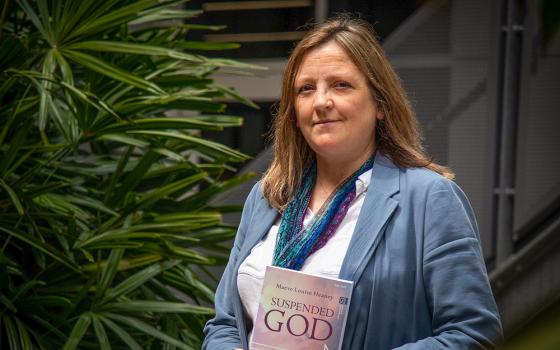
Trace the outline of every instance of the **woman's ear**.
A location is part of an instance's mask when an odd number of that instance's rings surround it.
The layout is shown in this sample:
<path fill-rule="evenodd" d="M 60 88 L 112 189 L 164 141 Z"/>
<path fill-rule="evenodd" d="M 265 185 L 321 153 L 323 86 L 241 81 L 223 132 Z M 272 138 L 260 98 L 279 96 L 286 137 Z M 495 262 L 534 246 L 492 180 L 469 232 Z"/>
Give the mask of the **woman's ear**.
<path fill-rule="evenodd" d="M 385 118 L 385 115 L 383 105 L 384 107 L 383 100 L 380 98 L 379 98 L 377 93 L 372 89 L 373 92 L 372 92 L 374 100 L 376 112 L 375 120 L 381 120 Z"/>
<path fill-rule="evenodd" d="M 380 104 L 378 101 L 376 108 L 375 118 L 377 122 L 378 121 L 381 120 L 385 118 L 385 114 L 382 108 L 380 108 Z"/>

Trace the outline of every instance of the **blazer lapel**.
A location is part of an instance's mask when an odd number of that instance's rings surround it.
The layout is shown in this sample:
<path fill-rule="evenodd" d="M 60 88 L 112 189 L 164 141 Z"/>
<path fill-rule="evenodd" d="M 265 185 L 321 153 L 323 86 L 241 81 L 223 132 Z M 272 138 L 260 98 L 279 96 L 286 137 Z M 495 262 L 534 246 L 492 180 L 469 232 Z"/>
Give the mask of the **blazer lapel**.
<path fill-rule="evenodd" d="M 254 209 L 253 216 L 250 221 L 250 225 L 253 225 L 247 231 L 247 235 L 239 254 L 238 265 L 248 256 L 251 250 L 257 243 L 261 241 L 268 232 L 277 217 L 278 213 L 277 211 L 268 205 L 268 203 L 263 197 L 259 202 L 258 207 Z"/>
<path fill-rule="evenodd" d="M 276 210 L 269 206 L 267 201 L 264 198 L 261 192 L 261 197 L 257 205 L 253 210 L 252 216 L 249 221 L 250 227 L 247 229 L 245 239 L 240 249 L 234 269 L 237 272 L 241 264 L 247 257 L 250 253 L 252 248 L 261 240 L 269 230 L 278 214 Z M 233 278 L 232 283 L 232 288 L 237 298 L 234 304 L 237 325 L 241 340 L 243 349 L 248 348 L 248 343 L 246 325 L 242 304 L 238 293 L 237 278 Z"/>
<path fill-rule="evenodd" d="M 399 170 L 388 158 L 381 154 L 376 154 L 372 171 L 372 178 L 351 240 L 340 271 L 339 278 L 347 280 L 357 280 L 363 271 L 367 262 L 373 254 L 381 239 L 384 228 L 397 207 L 398 201 L 390 197 L 399 192 Z"/>

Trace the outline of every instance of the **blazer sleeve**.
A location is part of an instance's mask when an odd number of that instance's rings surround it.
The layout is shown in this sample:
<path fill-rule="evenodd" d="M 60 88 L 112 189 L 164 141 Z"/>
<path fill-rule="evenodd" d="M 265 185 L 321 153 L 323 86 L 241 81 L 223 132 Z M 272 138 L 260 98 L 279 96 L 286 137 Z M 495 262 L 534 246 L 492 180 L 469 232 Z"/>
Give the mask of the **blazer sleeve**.
<path fill-rule="evenodd" d="M 425 291 L 432 316 L 432 324 L 433 336 L 401 346 L 399 350 L 460 349 L 494 349 L 502 342 L 502 328 L 497 307 L 491 290 L 479 241 L 479 235 L 473 211 L 464 193 L 454 182 L 441 178 L 433 185 L 427 197 L 424 220 L 423 274 L 425 286 Z"/>
<path fill-rule="evenodd" d="M 237 271 L 234 271 L 237 261 L 239 252 L 242 245 L 251 220 L 254 204 L 259 192 L 257 183 L 251 191 L 244 205 L 241 219 L 228 262 L 218 285 L 215 297 L 215 317 L 208 321 L 204 328 L 205 337 L 202 347 L 203 350 L 231 350 L 242 347 L 234 309 L 234 300 L 239 297 L 237 290 L 232 290 L 233 280 L 237 278 Z"/>

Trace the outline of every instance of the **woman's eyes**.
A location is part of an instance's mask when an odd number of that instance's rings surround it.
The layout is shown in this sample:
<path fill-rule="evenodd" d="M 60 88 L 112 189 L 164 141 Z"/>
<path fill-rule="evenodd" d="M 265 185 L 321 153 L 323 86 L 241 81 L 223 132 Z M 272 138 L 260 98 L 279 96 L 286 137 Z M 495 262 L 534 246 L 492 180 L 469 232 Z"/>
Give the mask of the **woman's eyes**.
<path fill-rule="evenodd" d="M 353 86 L 351 84 L 345 81 L 337 81 L 331 84 L 336 89 L 345 89 L 350 88 Z M 305 84 L 297 89 L 298 94 L 299 93 L 305 93 L 313 90 L 316 88 L 311 84 Z"/>
<path fill-rule="evenodd" d="M 343 81 L 342 81 L 338 81 L 334 83 L 335 88 L 348 88 L 352 86 L 347 82 Z"/>
<path fill-rule="evenodd" d="M 313 88 L 313 86 L 309 84 L 307 84 L 302 86 L 298 89 L 298 93 L 304 93 L 312 90 Z"/>

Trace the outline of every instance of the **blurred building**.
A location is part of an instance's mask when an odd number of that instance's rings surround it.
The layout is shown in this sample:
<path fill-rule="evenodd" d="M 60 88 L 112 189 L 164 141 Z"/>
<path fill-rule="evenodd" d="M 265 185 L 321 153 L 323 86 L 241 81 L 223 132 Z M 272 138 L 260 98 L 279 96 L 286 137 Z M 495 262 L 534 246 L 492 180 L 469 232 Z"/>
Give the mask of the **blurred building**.
<path fill-rule="evenodd" d="M 282 69 L 293 45 L 304 33 L 306 23 L 314 19 L 320 21 L 339 11 L 359 12 L 376 27 L 385 49 L 401 78 L 413 103 L 424 132 L 426 146 L 437 162 L 450 166 L 457 174 L 457 181 L 467 194 L 477 214 L 484 254 L 507 335 L 513 335 L 527 322 L 558 308 L 560 293 L 560 29 L 560 0 L 531 0 L 367 1 L 278 0 L 274 1 L 193 1 L 188 7 L 202 7 L 206 12 L 198 21 L 208 24 L 226 24 L 229 28 L 218 32 L 199 34 L 204 40 L 238 42 L 242 46 L 239 50 L 217 52 L 216 56 L 237 58 L 269 67 L 268 71 L 257 73 L 251 77 L 221 74 L 218 79 L 256 102 L 261 108 L 257 110 L 233 103 L 227 113 L 245 115 L 245 128 L 211 136 L 253 155 L 255 159 L 243 169 L 263 173 L 270 158 L 265 137 L 280 90 Z M 252 184 L 248 184 L 221 200 L 241 205 Z"/>

